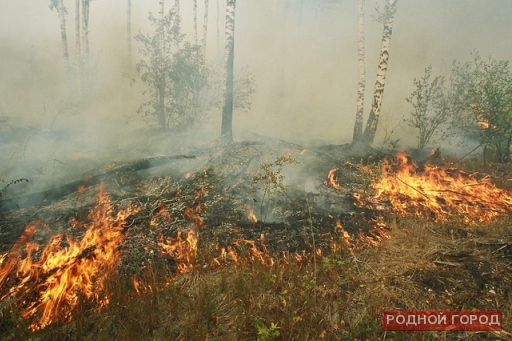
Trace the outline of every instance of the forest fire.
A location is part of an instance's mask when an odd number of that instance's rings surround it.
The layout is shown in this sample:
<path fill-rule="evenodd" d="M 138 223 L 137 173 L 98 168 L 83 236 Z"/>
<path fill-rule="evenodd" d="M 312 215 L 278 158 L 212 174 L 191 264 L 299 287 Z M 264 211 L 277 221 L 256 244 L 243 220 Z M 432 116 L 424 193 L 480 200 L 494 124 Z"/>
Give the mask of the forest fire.
<path fill-rule="evenodd" d="M 329 171 L 328 178 L 328 180 L 325 180 L 324 183 L 325 185 L 329 186 L 329 185 L 336 189 L 341 190 L 341 187 L 336 176 L 335 177 L 335 172 L 340 168 L 335 167 Z"/>
<path fill-rule="evenodd" d="M 500 215 L 506 214 L 512 211 L 512 193 L 496 187 L 489 177 L 478 178 L 475 174 L 471 174 L 455 169 L 447 169 L 429 165 L 425 165 L 423 169 L 404 153 L 399 153 L 394 162 L 385 161 L 382 177 L 372 185 L 376 192 L 375 198 L 379 201 L 389 201 L 394 212 L 403 215 L 409 214 L 439 222 L 446 222 L 451 216 L 461 217 L 466 224 L 475 224 L 479 222 L 490 222 Z"/>
<path fill-rule="evenodd" d="M 37 257 L 39 246 L 31 241 L 41 223 L 30 223 L 18 241 L 4 258 L 0 272 L 0 286 L 1 300 L 12 299 L 15 305 L 22 313 L 23 318 L 39 318 L 30 324 L 32 331 L 43 329 L 57 321 L 71 321 L 73 309 L 84 299 L 100 308 L 110 303 L 106 288 L 106 281 L 113 272 L 120 256 L 119 246 L 125 238 L 123 230 L 126 224 L 126 218 L 137 211 L 136 207 L 126 212 L 121 210 L 114 215 L 106 192 L 100 187 L 97 197 L 97 205 L 88 216 L 89 223 L 78 226 L 87 229 L 81 241 L 61 233 L 51 237 L 47 244 Z"/>

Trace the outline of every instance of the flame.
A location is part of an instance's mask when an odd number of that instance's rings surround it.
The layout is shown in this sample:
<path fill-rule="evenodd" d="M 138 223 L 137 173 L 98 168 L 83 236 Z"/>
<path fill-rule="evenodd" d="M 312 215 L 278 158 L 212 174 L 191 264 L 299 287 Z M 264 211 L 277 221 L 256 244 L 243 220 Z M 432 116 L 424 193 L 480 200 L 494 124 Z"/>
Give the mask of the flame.
<path fill-rule="evenodd" d="M 161 202 L 159 202 L 159 208 L 157 213 L 152 215 L 152 217 L 150 221 L 150 227 L 156 227 L 160 225 L 168 225 L 172 222 L 172 218 L 170 214 L 167 210 L 167 208 L 165 204 Z"/>
<path fill-rule="evenodd" d="M 339 220 L 337 220 L 336 223 L 336 228 L 340 230 L 343 241 L 345 244 L 349 249 L 353 249 L 354 247 L 354 240 L 352 236 L 347 232 Z"/>
<path fill-rule="evenodd" d="M 202 212 L 202 209 L 200 205 L 198 205 L 194 207 L 189 207 L 185 208 L 182 215 L 192 220 L 197 227 L 206 228 L 206 226 L 204 223 L 204 219 L 197 215 Z"/>
<path fill-rule="evenodd" d="M 176 261 L 177 267 L 177 274 L 183 274 L 193 267 L 193 262 L 197 255 L 198 230 L 191 230 L 183 231 L 179 229 L 176 238 L 167 237 L 164 242 L 163 235 L 159 235 L 160 241 L 158 244 L 162 249 L 162 256 L 167 256 L 172 258 Z"/>
<path fill-rule="evenodd" d="M 256 223 L 258 221 L 255 215 L 253 210 L 251 208 L 249 215 L 248 214 L 248 219 L 252 222 Z"/>
<path fill-rule="evenodd" d="M 15 305 L 22 311 L 21 317 L 28 319 L 38 317 L 28 326 L 33 331 L 43 329 L 59 319 L 67 321 L 71 320 L 73 310 L 82 298 L 95 303 L 98 308 L 108 305 L 109 299 L 105 291 L 106 281 L 114 271 L 120 256 L 119 245 L 124 239 L 123 229 L 126 223 L 125 218 L 136 212 L 136 208 L 129 211 L 120 211 L 114 215 L 106 193 L 100 185 L 97 197 L 97 205 L 88 216 L 91 222 L 85 225 L 86 231 L 81 241 L 62 233 L 52 236 L 36 261 L 32 256 L 40 247 L 31 241 L 40 223 L 28 224 L 23 234 L 7 255 L 0 269 L 0 291 L 3 295 L 2 300 L 11 295 L 16 295 Z M 11 288 L 6 292 L 3 284 L 10 284 Z M 26 255 L 22 260 L 20 255 L 24 247 Z"/>
<path fill-rule="evenodd" d="M 194 199 L 195 200 L 197 200 L 202 197 L 208 194 L 208 193 L 207 189 L 206 191 L 203 185 L 197 193 Z"/>
<path fill-rule="evenodd" d="M 445 222 L 453 215 L 462 216 L 465 223 L 472 224 L 493 221 L 497 216 L 512 212 L 512 193 L 496 187 L 488 176 L 480 179 L 475 174 L 471 174 L 455 169 L 447 169 L 429 165 L 425 165 L 423 170 L 404 153 L 399 153 L 393 163 L 385 160 L 382 178 L 372 185 L 376 192 L 375 198 L 379 201 L 389 200 L 394 212 L 403 215 L 412 213 L 414 215 L 438 222 Z"/>
<path fill-rule="evenodd" d="M 255 241 L 242 238 L 236 239 L 233 243 L 241 250 L 245 250 L 245 257 L 241 257 L 239 252 L 236 249 L 229 246 L 221 248 L 219 257 L 213 259 L 213 263 L 216 265 L 220 265 L 225 264 L 229 261 L 231 261 L 238 265 L 246 265 L 246 262 L 254 262 L 256 261 L 268 267 L 274 265 L 275 261 L 271 255 L 264 242 L 264 234 L 261 234 L 259 239 Z"/>
<path fill-rule="evenodd" d="M 329 171 L 328 178 L 328 180 L 325 180 L 324 183 L 325 185 L 329 186 L 329 185 L 336 189 L 341 190 L 341 187 L 335 175 L 335 172 L 340 168 L 335 167 Z"/>

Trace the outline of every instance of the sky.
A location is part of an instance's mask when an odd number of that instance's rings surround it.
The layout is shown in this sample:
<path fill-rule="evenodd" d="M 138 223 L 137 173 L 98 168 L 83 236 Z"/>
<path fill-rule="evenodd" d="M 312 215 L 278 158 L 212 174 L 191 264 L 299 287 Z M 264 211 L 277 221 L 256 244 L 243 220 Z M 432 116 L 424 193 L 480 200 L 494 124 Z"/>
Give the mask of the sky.
<path fill-rule="evenodd" d="M 93 0 L 90 4 L 90 58 L 95 80 L 86 101 L 72 111 L 66 107 L 66 87 L 58 14 L 49 9 L 49 0 L 4 1 L 0 1 L 0 121 L 12 125 L 34 129 L 36 137 L 27 132 L 23 144 L 25 160 L 34 157 L 62 160 L 62 154 L 74 157 L 95 157 L 98 149 L 114 151 L 130 136 L 130 131 L 147 128 L 147 123 L 135 114 L 143 100 L 141 83 L 131 88 L 123 73 L 136 77 L 136 70 L 126 68 L 126 0 Z M 248 112 L 234 111 L 234 139 L 243 139 L 245 130 L 301 144 L 340 144 L 350 142 L 355 118 L 357 82 L 357 0 L 238 0 L 235 29 L 235 69 L 246 68 L 255 76 L 255 89 L 251 108 Z M 405 99 L 413 90 L 413 79 L 421 77 L 426 67 L 432 65 L 433 73 L 448 76 L 453 60 L 468 61 L 475 49 L 485 58 L 512 60 L 511 28 L 512 0 L 399 0 L 393 28 L 388 69 L 377 142 L 385 138 L 386 132 L 409 115 L 411 109 Z M 369 112 L 377 68 L 383 27 L 373 19 L 376 7 L 384 8 L 384 0 L 367 1 L 365 5 L 366 43 L 366 76 L 365 121 Z M 207 45 L 207 62 L 218 65 L 223 59 L 224 1 L 210 0 Z M 148 12 L 158 13 L 159 1 L 132 1 L 132 34 L 149 31 Z M 67 24 L 70 58 L 74 59 L 74 1 L 63 0 L 68 9 Z M 182 19 L 188 40 L 192 40 L 192 1 L 180 0 Z M 60 131 L 71 132 L 76 143 L 64 146 L 44 142 Z M 395 137 L 401 139 L 406 147 L 416 144 L 415 131 L 402 124 Z M 221 109 L 207 123 L 212 134 L 202 136 L 207 141 L 219 138 Z M 198 23 L 201 31 L 204 12 L 204 1 L 198 0 Z M 9 144 L 4 133 L 5 155 L 12 155 L 17 143 Z M 133 43 L 133 60 L 139 59 L 137 44 Z M 175 1 L 166 0 L 166 10 L 170 9 Z M 156 149 L 149 154 L 159 154 L 163 151 Z"/>

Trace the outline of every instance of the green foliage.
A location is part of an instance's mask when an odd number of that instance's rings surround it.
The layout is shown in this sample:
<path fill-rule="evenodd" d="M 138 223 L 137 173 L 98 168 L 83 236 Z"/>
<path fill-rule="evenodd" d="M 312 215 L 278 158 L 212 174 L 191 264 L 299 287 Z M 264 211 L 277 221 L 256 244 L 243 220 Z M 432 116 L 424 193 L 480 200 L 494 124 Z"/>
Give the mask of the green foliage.
<path fill-rule="evenodd" d="M 225 86 L 224 71 L 223 67 L 210 67 L 206 64 L 201 46 L 192 44 L 185 41 L 185 34 L 181 34 L 181 19 L 171 10 L 163 19 L 159 19 L 150 14 L 149 19 L 155 30 L 149 34 L 138 33 L 135 38 L 141 45 L 139 49 L 142 59 L 135 65 L 141 81 L 148 87 L 142 92 L 148 99 L 138 108 L 137 113 L 148 119 L 152 123 L 156 123 L 157 127 L 170 130 L 181 130 L 190 128 L 206 119 L 209 113 L 216 108 L 220 108 L 223 102 Z M 235 73 L 234 108 L 248 110 L 251 104 L 250 100 L 254 90 L 254 77 L 246 67 Z M 129 79 L 131 84 L 135 83 L 135 78 L 125 75 Z"/>
<path fill-rule="evenodd" d="M 437 76 L 431 81 L 432 69 L 432 65 L 425 69 L 425 75 L 420 79 L 414 79 L 414 84 L 416 88 L 406 100 L 406 101 L 412 105 L 413 109 L 411 116 L 407 121 L 410 127 L 419 129 L 419 138 L 418 149 L 423 149 L 436 133 L 439 127 L 446 123 L 450 116 L 450 111 L 443 77 Z"/>
<path fill-rule="evenodd" d="M 280 336 L 280 332 L 279 330 L 280 328 L 277 323 L 270 322 L 272 324 L 268 327 L 266 326 L 262 317 L 260 316 L 256 316 L 253 321 L 253 326 L 257 329 L 258 335 L 259 335 L 257 340 L 260 341 L 267 341 L 271 340 Z"/>
<path fill-rule="evenodd" d="M 172 130 L 188 128 L 201 119 L 205 109 L 203 95 L 208 85 L 208 76 L 209 72 L 201 52 L 201 47 L 184 41 L 184 36 L 181 32 L 179 17 L 172 10 L 162 19 L 158 19 L 150 14 L 149 18 L 155 29 L 153 34 L 145 35 L 140 33 L 134 38 L 143 45 L 138 49 L 143 58 L 137 63 L 136 67 L 141 79 L 148 87 L 142 94 L 149 96 L 149 100 L 142 104 L 137 112 L 149 118 L 156 118 L 159 127 Z"/>
<path fill-rule="evenodd" d="M 255 78 L 247 66 L 246 66 L 234 71 L 234 91 L 233 106 L 235 110 L 248 111 L 251 107 L 251 98 L 255 91 Z M 219 108 L 223 105 L 225 88 L 225 69 L 223 65 L 219 65 L 211 70 L 209 77 L 210 86 L 208 88 L 208 99 L 210 107 Z"/>
<path fill-rule="evenodd" d="M 260 166 L 260 172 L 255 176 L 253 178 L 251 185 L 252 191 L 256 188 L 263 192 L 260 204 L 260 216 L 265 222 L 268 211 L 268 207 L 264 215 L 263 212 L 263 207 L 266 197 L 270 201 L 275 201 L 275 198 L 287 195 L 287 188 L 283 182 L 285 177 L 282 174 L 282 169 L 285 164 L 299 164 L 300 162 L 290 156 L 280 156 L 272 163 L 265 163 Z"/>
<path fill-rule="evenodd" d="M 486 62 L 482 60 L 478 53 L 474 53 L 474 61 L 463 64 L 454 61 L 452 72 L 452 81 L 454 89 L 452 93 L 453 101 L 459 107 L 453 120 L 453 125 L 470 137 L 478 139 L 487 149 L 491 149 L 495 154 L 494 162 L 510 162 L 512 135 L 512 74 L 508 61 L 490 59 Z"/>

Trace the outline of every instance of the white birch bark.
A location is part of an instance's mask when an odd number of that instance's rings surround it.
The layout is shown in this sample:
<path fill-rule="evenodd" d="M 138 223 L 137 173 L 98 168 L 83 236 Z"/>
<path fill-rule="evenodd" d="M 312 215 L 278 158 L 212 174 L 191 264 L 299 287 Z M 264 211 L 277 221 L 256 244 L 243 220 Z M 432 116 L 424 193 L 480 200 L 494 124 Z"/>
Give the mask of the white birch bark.
<path fill-rule="evenodd" d="M 203 29 L 202 49 L 203 57 L 203 59 L 206 59 L 206 52 L 207 36 L 208 24 L 209 4 L 209 0 L 205 0 L 204 3 L 204 10 Z"/>
<path fill-rule="evenodd" d="M 374 140 L 380 113 L 383 96 L 386 76 L 388 65 L 390 44 L 391 40 L 394 17 L 396 10 L 396 5 L 398 0 L 386 0 L 385 16 L 383 35 L 376 82 L 375 85 L 371 111 L 365 129 L 363 139 L 368 144 L 372 144 Z"/>
<path fill-rule="evenodd" d="M 66 21 L 65 16 L 66 10 L 63 3 L 63 0 L 58 0 L 57 3 L 57 10 L 60 21 L 61 37 L 62 42 L 63 54 L 65 62 L 66 72 L 67 73 L 69 74 L 70 67 L 69 60 L 68 46 L 66 28 Z"/>
<path fill-rule="evenodd" d="M 127 44 L 127 60 L 128 68 L 132 67 L 131 66 L 132 58 L 132 45 L 131 24 L 131 0 L 127 0 L 127 20 L 126 24 Z"/>
<path fill-rule="evenodd" d="M 75 0 L 75 48 L 76 50 L 75 55 L 76 71 L 75 69 L 76 74 L 77 94 L 80 97 L 81 89 L 81 76 L 82 70 L 81 65 L 82 67 L 81 44 L 81 33 L 80 29 L 81 25 L 80 16 L 80 0 Z"/>
<path fill-rule="evenodd" d="M 195 44 L 198 45 L 198 31 L 197 12 L 197 0 L 193 0 L 193 16 L 194 28 L 194 32 Z"/>
<path fill-rule="evenodd" d="M 353 137 L 353 142 L 361 140 L 362 136 L 362 132 L 364 109 L 364 98 L 366 81 L 365 58 L 365 40 L 364 17 L 364 0 L 358 0 L 358 12 L 359 17 L 358 22 L 358 66 L 359 76 L 357 94 L 356 119 L 354 128 Z"/>
<path fill-rule="evenodd" d="M 235 13 L 236 0 L 227 0 L 226 6 L 225 43 L 225 62 L 226 76 L 225 99 L 223 111 L 221 130 L 221 136 L 224 143 L 233 141 L 232 132 L 233 100 L 233 98 L 234 56 Z"/>

